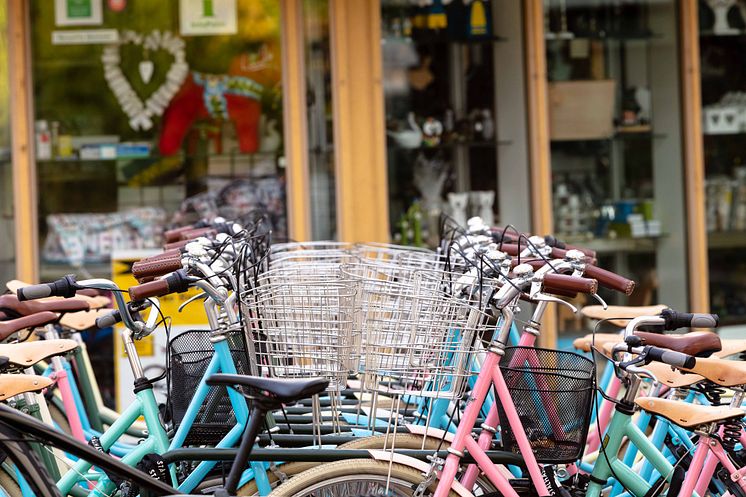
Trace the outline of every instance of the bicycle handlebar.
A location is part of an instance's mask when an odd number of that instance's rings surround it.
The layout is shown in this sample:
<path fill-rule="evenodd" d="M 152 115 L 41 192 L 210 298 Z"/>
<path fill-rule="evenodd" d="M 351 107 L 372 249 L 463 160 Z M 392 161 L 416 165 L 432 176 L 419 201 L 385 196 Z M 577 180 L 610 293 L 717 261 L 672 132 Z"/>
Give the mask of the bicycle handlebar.
<path fill-rule="evenodd" d="M 186 275 L 185 271 L 180 269 L 163 278 L 130 287 L 128 290 L 130 297 L 133 301 L 143 300 L 152 297 L 157 297 L 167 295 L 171 293 L 182 293 L 188 290 L 191 281 Z"/>
<path fill-rule="evenodd" d="M 648 363 L 652 361 L 662 362 L 671 366 L 676 367 L 690 369 L 696 365 L 696 358 L 693 356 L 679 352 L 674 351 L 653 346 L 648 346 L 645 355 L 645 362 Z"/>
<path fill-rule="evenodd" d="M 17 297 L 19 301 L 34 300 L 54 296 L 67 298 L 74 297 L 78 288 L 74 275 L 68 275 L 51 283 L 44 283 L 22 287 L 17 290 Z"/>
<path fill-rule="evenodd" d="M 543 287 L 545 292 L 552 293 L 560 292 L 573 293 L 584 293 L 593 294 L 597 293 L 598 285 L 598 281 L 594 279 L 554 273 L 546 273 L 543 277 Z"/>
<path fill-rule="evenodd" d="M 681 328 L 693 327 L 702 328 L 717 328 L 719 324 L 719 318 L 717 314 L 701 313 L 685 313 L 677 312 L 671 309 L 666 309 L 661 312 L 661 316 L 664 320 L 664 330 L 671 331 Z"/>
<path fill-rule="evenodd" d="M 133 264 L 132 269 L 133 276 L 138 280 L 147 277 L 152 277 L 161 276 L 178 270 L 182 268 L 181 256 L 178 252 L 176 256 L 149 258 L 143 259 Z"/>

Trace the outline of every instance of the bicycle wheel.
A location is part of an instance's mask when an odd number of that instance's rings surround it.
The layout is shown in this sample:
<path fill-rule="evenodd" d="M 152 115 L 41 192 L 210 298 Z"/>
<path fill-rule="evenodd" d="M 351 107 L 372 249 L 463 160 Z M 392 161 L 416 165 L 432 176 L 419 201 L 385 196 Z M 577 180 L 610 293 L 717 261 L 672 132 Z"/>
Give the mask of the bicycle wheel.
<path fill-rule="evenodd" d="M 392 464 L 382 461 L 356 459 L 333 462 L 312 468 L 298 475 L 276 488 L 268 497 L 346 497 L 369 494 L 380 495 L 382 491 L 387 491 L 386 495 L 393 497 L 411 497 L 419 484 L 424 480 L 420 471 L 400 464 Z M 433 492 L 437 486 L 437 480 L 428 487 L 428 492 Z M 457 492 L 451 491 L 449 497 L 458 497 Z"/>
<path fill-rule="evenodd" d="M 0 470 L 0 497 L 23 497 L 23 494 L 14 476 L 9 473 L 9 469 L 2 467 Z"/>
<path fill-rule="evenodd" d="M 375 435 L 377 436 L 364 437 L 339 445 L 338 449 L 382 449 L 391 447 L 394 435 Z M 408 433 L 401 433 L 396 435 L 394 446 L 400 449 L 410 449 L 417 450 L 422 448 L 422 436 Z M 322 463 L 314 462 L 293 462 L 278 466 L 279 472 L 290 478 Z M 251 481 L 239 488 L 237 495 L 242 496 L 254 497 L 259 495 L 256 482 Z M 433 437 L 428 437 L 425 442 L 425 450 L 435 450 L 439 447 L 440 439 Z M 278 474 L 269 470 L 266 474 L 273 489 L 280 485 Z M 214 487 L 217 482 L 211 481 L 208 488 Z M 449 447 L 449 442 L 444 442 L 443 449 Z"/>

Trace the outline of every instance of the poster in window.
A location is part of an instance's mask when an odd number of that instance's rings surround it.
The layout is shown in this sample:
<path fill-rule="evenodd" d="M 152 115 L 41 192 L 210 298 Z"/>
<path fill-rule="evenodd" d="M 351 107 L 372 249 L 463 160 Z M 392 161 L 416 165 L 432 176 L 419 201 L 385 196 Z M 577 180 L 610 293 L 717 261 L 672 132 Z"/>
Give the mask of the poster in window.
<path fill-rule="evenodd" d="M 236 0 L 180 0 L 180 28 L 181 34 L 187 36 L 204 35 L 237 34 L 237 17 Z"/>
<path fill-rule="evenodd" d="M 99 25 L 101 25 L 103 20 L 102 13 L 102 5 L 101 0 L 55 0 L 55 25 L 60 26 Z"/>

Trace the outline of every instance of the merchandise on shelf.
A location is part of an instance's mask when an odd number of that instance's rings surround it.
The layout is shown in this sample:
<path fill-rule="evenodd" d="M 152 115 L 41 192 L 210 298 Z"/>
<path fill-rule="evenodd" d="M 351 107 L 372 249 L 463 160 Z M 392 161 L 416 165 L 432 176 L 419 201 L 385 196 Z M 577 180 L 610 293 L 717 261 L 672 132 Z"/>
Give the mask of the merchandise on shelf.
<path fill-rule="evenodd" d="M 717 176 L 706 179 L 706 201 L 707 227 L 708 231 L 741 231 L 746 230 L 746 167 L 739 167 L 734 169 L 734 177 Z"/>
<path fill-rule="evenodd" d="M 118 250 L 158 248 L 162 245 L 162 232 L 165 226 L 166 214 L 164 210 L 156 208 L 136 208 L 119 212 L 100 214 L 87 213 L 83 214 L 53 214 L 46 217 L 48 231 L 42 254 L 45 261 L 52 263 L 63 263 L 75 266 L 81 266 L 87 263 L 104 262 L 108 261 L 113 251 Z"/>

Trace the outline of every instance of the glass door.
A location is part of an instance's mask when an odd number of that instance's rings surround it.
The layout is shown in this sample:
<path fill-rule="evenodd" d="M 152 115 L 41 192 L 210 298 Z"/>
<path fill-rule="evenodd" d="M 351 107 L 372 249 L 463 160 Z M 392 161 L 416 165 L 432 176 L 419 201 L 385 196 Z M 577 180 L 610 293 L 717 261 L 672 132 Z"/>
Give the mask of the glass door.
<path fill-rule="evenodd" d="M 743 284 L 742 274 L 746 267 L 744 252 L 746 245 L 746 150 L 743 145 L 746 128 L 746 69 L 741 62 L 746 55 L 746 12 L 741 4 L 730 2 L 699 1 L 702 108 L 706 188 L 706 215 L 708 241 L 711 311 L 720 315 L 722 324 L 746 324 L 746 289 Z"/>
<path fill-rule="evenodd" d="M 547 68 L 548 74 L 554 221 L 557 236 L 568 242 L 597 250 L 600 265 L 635 279 L 638 283 L 637 291 L 628 298 L 602 293 L 610 303 L 637 305 L 662 303 L 674 306 L 687 306 L 684 241 L 685 231 L 678 75 L 677 6 L 676 1 L 603 1 L 548 0 L 544 2 Z M 584 333 L 585 325 L 578 317 L 561 311 L 560 332 Z"/>
<path fill-rule="evenodd" d="M 498 163 L 502 147 L 510 145 L 510 141 L 502 139 L 496 123 L 497 103 L 501 97 L 496 83 L 498 74 L 499 45 L 506 41 L 498 31 L 497 17 L 512 11 L 518 12 L 510 20 L 520 26 L 520 7 L 501 10 L 502 2 L 481 0 L 442 2 L 438 0 L 423 6 L 421 2 L 405 0 L 382 0 L 382 43 L 386 121 L 390 224 L 395 243 L 424 246 L 437 244 L 439 216 L 445 212 L 463 226 L 469 217 L 478 215 L 495 224 L 499 204 Z"/>

